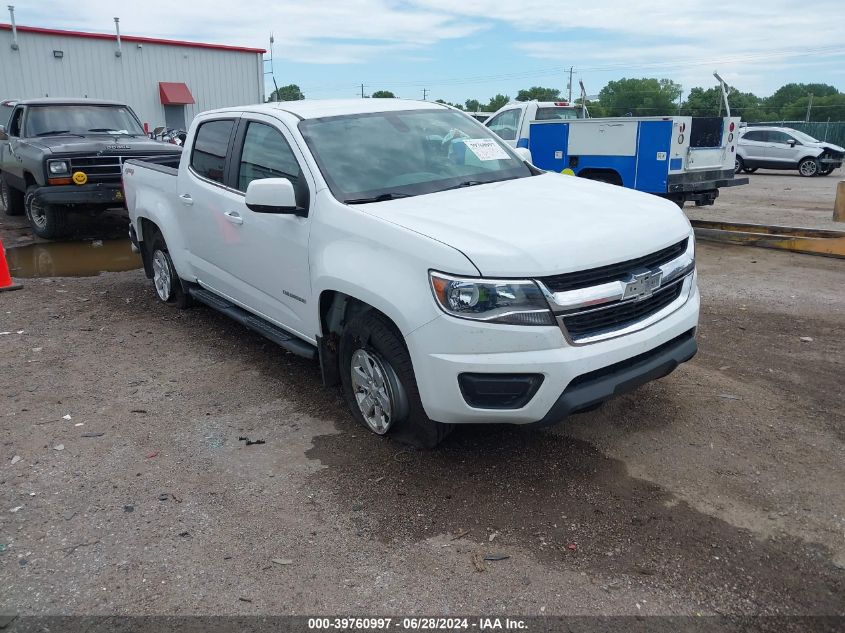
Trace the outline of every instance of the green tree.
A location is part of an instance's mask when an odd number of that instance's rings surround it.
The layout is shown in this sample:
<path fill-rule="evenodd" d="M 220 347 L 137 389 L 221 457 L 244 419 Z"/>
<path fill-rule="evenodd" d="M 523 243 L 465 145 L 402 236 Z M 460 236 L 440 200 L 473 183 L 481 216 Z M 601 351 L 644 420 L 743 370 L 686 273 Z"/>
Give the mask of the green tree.
<path fill-rule="evenodd" d="M 394 93 L 390 91 L 384 90 L 379 90 L 372 93 L 371 98 L 396 98 Z"/>
<path fill-rule="evenodd" d="M 810 111 L 810 121 L 827 121 L 828 117 L 832 121 L 845 121 L 845 94 L 840 93 L 819 97 L 814 94 Z M 807 114 L 807 110 L 810 103 L 809 95 L 799 98 L 783 107 L 780 112 L 780 119 L 789 121 L 804 120 Z"/>
<path fill-rule="evenodd" d="M 833 96 L 838 94 L 838 90 L 833 86 L 825 84 L 815 83 L 808 84 L 794 83 L 790 83 L 781 87 L 765 100 L 766 110 L 777 113 L 780 118 L 786 118 L 784 110 L 787 106 L 813 94 L 815 98 Z M 806 111 L 806 99 L 804 105 Z"/>
<path fill-rule="evenodd" d="M 462 105 L 456 103 L 454 104 L 451 103 L 442 99 L 438 99 L 434 102 L 454 107 L 455 108 L 462 110 L 464 109 Z"/>
<path fill-rule="evenodd" d="M 479 101 L 474 99 L 467 99 L 465 102 L 465 110 L 469 112 L 476 112 L 481 111 L 481 105 Z"/>
<path fill-rule="evenodd" d="M 697 87 L 692 89 L 683 104 L 682 111 L 684 115 L 699 117 L 708 116 L 718 116 L 721 111 L 723 117 L 725 113 L 724 103 L 720 87 L 703 88 Z M 764 115 L 761 106 L 763 101 L 753 93 L 745 92 L 731 91 L 728 98 L 732 116 L 740 116 L 743 120 L 753 122 L 758 120 Z"/>
<path fill-rule="evenodd" d="M 535 86 L 527 90 L 520 90 L 516 98 L 516 101 L 529 101 L 533 100 L 542 101 L 555 101 L 560 99 L 560 92 L 558 89 Z"/>
<path fill-rule="evenodd" d="M 299 87 L 295 84 L 291 84 L 279 88 L 271 93 L 269 101 L 293 101 L 305 99 L 305 96 L 301 91 Z"/>
<path fill-rule="evenodd" d="M 506 105 L 510 102 L 510 97 L 506 95 L 498 94 L 491 98 L 484 111 L 490 112 L 494 112 Z"/>
<path fill-rule="evenodd" d="M 679 85 L 668 79 L 655 79 L 651 78 L 635 79 L 624 79 L 609 82 L 599 93 L 599 101 L 607 116 L 654 116 L 674 114 L 677 110 L 677 101 L 683 91 Z"/>

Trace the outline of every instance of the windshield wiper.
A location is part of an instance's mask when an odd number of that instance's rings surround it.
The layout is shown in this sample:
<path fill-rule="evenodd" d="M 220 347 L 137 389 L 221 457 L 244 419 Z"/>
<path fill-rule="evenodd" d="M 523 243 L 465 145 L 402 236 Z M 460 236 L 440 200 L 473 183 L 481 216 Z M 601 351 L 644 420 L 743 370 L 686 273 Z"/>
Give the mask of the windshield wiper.
<path fill-rule="evenodd" d="M 121 136 L 128 136 L 135 137 L 139 135 L 127 131 L 121 130 L 115 130 L 107 128 L 96 128 L 92 129 L 89 129 L 88 132 L 102 133 L 106 133 L 110 135 Z"/>
<path fill-rule="evenodd" d="M 378 202 L 392 200 L 402 198 L 410 197 L 414 194 L 395 192 L 385 193 L 373 197 L 352 199 L 347 199 L 343 201 L 346 204 L 361 204 Z"/>
<path fill-rule="evenodd" d="M 79 134 L 72 133 L 68 130 L 58 130 L 54 131 L 41 132 L 35 135 L 36 137 L 40 137 L 52 135 L 62 135 L 83 136 Z"/>
<path fill-rule="evenodd" d="M 488 184 L 488 181 L 469 180 L 460 183 L 456 185 L 445 188 L 439 191 L 443 191 L 469 187 L 482 184 Z"/>

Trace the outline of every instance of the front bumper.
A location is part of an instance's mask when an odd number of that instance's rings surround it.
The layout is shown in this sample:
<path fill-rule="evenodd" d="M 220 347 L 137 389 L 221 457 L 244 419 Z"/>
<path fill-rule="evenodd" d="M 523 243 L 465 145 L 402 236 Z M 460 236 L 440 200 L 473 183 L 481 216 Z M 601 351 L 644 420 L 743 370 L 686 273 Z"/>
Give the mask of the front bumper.
<path fill-rule="evenodd" d="M 77 185 L 45 186 L 37 188 L 35 196 L 42 204 L 68 205 L 124 206 L 126 200 L 120 183 L 93 183 L 95 184 Z"/>
<path fill-rule="evenodd" d="M 406 340 L 412 358 L 423 407 L 431 419 L 447 423 L 478 423 L 547 424 L 559 421 L 567 415 L 671 372 L 677 365 L 691 358 L 695 351 L 695 339 L 681 340 L 698 326 L 700 300 L 697 284 L 693 284 L 685 303 L 663 319 L 637 332 L 587 345 L 572 345 L 566 341 L 560 327 L 502 326 L 473 322 L 442 315 L 408 335 Z M 482 409 L 469 406 L 460 390 L 458 376 L 463 373 L 541 374 L 544 380 L 531 399 L 519 409 Z"/>

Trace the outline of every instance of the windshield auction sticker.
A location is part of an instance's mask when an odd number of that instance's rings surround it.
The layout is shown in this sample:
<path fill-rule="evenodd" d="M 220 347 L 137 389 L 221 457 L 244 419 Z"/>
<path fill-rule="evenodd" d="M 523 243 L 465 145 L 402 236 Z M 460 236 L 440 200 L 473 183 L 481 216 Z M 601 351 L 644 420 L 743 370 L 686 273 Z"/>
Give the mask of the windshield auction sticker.
<path fill-rule="evenodd" d="M 464 143 L 480 161 L 501 160 L 507 160 L 509 156 L 502 147 L 497 144 L 493 139 L 464 139 Z"/>

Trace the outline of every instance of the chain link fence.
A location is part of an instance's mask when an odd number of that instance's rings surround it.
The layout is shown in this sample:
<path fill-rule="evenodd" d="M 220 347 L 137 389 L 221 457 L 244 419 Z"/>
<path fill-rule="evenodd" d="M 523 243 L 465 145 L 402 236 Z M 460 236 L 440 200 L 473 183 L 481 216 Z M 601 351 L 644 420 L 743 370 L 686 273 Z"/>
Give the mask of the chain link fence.
<path fill-rule="evenodd" d="M 841 146 L 845 147 L 845 122 L 815 122 L 793 121 L 772 121 L 768 122 L 757 122 L 747 124 L 750 126 L 776 126 L 792 128 L 803 132 L 819 140 L 826 141 Z"/>

